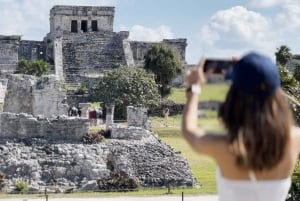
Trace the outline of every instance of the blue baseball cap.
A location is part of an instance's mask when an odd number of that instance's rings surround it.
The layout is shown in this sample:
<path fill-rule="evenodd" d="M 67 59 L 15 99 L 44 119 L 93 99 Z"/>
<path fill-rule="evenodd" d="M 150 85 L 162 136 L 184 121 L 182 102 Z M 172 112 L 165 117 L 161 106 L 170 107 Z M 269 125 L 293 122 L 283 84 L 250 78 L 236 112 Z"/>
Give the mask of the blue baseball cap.
<path fill-rule="evenodd" d="M 232 80 L 232 86 L 237 90 L 243 93 L 252 95 L 265 96 L 269 96 L 273 94 L 280 86 L 280 76 L 276 64 L 268 57 L 256 52 L 250 52 L 244 56 L 237 62 L 233 65 Z"/>

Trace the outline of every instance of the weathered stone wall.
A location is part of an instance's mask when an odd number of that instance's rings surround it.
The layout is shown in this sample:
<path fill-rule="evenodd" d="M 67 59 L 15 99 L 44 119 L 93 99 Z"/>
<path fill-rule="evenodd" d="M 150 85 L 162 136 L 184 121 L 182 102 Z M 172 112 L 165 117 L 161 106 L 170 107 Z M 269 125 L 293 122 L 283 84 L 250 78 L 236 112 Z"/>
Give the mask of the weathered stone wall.
<path fill-rule="evenodd" d="M 147 108 L 139 107 L 128 106 L 127 109 L 127 122 L 129 127 L 133 126 L 134 127 L 138 127 L 146 129 L 151 130 L 148 120 L 148 110 Z"/>
<path fill-rule="evenodd" d="M 177 38 L 179 39 L 163 39 L 163 41 L 162 42 L 166 44 L 171 48 L 177 52 L 178 52 L 179 55 L 184 64 L 186 63 L 185 56 L 186 49 L 187 43 L 187 39 L 181 38 Z"/>
<path fill-rule="evenodd" d="M 103 31 L 113 31 L 114 9 L 114 7 L 82 6 L 64 6 L 58 5 L 53 7 L 50 11 L 50 32 L 54 33 L 59 30 L 65 32 L 71 32 L 71 21 L 76 19 L 77 23 L 77 30 L 78 32 L 82 31 L 81 27 L 83 20 L 87 21 L 87 31 L 92 31 L 92 20 L 97 20 L 97 26 L 98 30 Z"/>
<path fill-rule="evenodd" d="M 8 36 L 0 35 L 0 68 L 1 76 L 3 77 L 7 74 L 9 74 L 15 71 L 17 66 L 18 60 L 18 52 L 21 36 L 13 36 L 15 35 Z"/>
<path fill-rule="evenodd" d="M 26 40 L 22 40 L 21 39 L 19 48 L 18 53 L 19 60 L 22 59 L 34 60 L 39 59 L 45 59 L 46 46 L 44 42 L 43 44 L 43 41 L 34 41 Z"/>
<path fill-rule="evenodd" d="M 161 42 L 152 42 L 134 41 L 130 41 L 130 44 L 134 61 L 135 65 L 141 67 L 145 66 L 144 65 L 144 57 L 150 47 L 153 45 L 161 43 L 164 43 L 175 51 L 179 54 L 181 59 L 184 62 L 182 63 L 186 63 L 185 58 L 185 50 L 187 45 L 186 40 L 187 39 L 165 39 Z"/>
<path fill-rule="evenodd" d="M 287 63 L 287 69 L 292 73 L 294 73 L 295 69 L 295 66 L 300 63 L 300 55 L 293 55 L 291 60 Z"/>
<path fill-rule="evenodd" d="M 110 127 L 111 133 L 111 138 L 114 139 L 118 139 L 137 140 L 141 140 L 144 138 L 148 138 L 152 136 L 153 135 L 150 131 L 140 127 L 136 127 L 132 126 L 127 127 L 121 126 L 114 124 L 114 125 Z"/>
<path fill-rule="evenodd" d="M 68 107 L 63 101 L 66 97 L 66 93 L 60 88 L 60 83 L 57 82 L 54 75 L 45 76 L 40 78 L 34 76 L 18 74 L 13 74 L 8 76 L 7 93 L 5 97 L 3 112 L 22 113 L 31 114 L 35 116 L 39 115 L 43 115 L 47 117 L 62 115 L 64 114 L 67 115 Z"/>
<path fill-rule="evenodd" d="M 13 74 L 8 76 L 7 93 L 5 97 L 3 111 L 5 112 L 20 113 L 24 113 L 33 114 L 33 96 L 32 92 L 36 79 L 34 76 L 26 75 L 19 75 Z"/>
<path fill-rule="evenodd" d="M 75 34 L 63 35 L 63 42 L 62 46 L 63 50 L 63 59 L 64 77 L 66 82 L 77 83 L 81 82 L 82 76 L 87 75 L 98 74 L 106 70 L 117 68 L 121 66 L 126 64 L 123 47 L 123 39 L 125 39 L 123 33 L 120 34 L 111 32 L 94 32 L 96 33 Z"/>
<path fill-rule="evenodd" d="M 88 132 L 89 127 L 88 118 L 81 118 L 61 116 L 54 118 L 48 118 L 40 116 L 36 117 L 23 113 L 18 114 L 12 113 L 4 112 L 0 114 L 0 134 L 1 138 L 14 139 L 12 138 L 22 139 L 36 137 L 47 139 L 52 141 L 71 142 L 81 142 L 82 136 Z"/>

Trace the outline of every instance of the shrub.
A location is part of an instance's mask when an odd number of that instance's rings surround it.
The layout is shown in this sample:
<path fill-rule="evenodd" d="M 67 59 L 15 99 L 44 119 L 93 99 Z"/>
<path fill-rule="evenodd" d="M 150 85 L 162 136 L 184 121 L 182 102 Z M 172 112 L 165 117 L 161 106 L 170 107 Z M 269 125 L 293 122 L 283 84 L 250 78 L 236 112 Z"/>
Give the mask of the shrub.
<path fill-rule="evenodd" d="M 18 64 L 16 73 L 32 75 L 39 76 L 47 74 L 49 74 L 50 70 L 49 64 L 45 61 L 40 59 L 36 60 L 31 60 L 21 59 Z"/>
<path fill-rule="evenodd" d="M 4 182 L 5 177 L 4 172 L 3 174 L 0 170 L 0 190 L 2 190 L 5 186 L 5 180 Z"/>
<path fill-rule="evenodd" d="M 21 194 L 26 193 L 28 192 L 28 183 L 25 181 L 20 181 L 16 183 L 16 189 L 15 190 L 19 193 L 23 193 Z"/>
<path fill-rule="evenodd" d="M 83 143 L 86 144 L 95 144 L 103 142 L 104 138 L 108 138 L 108 134 L 110 138 L 110 132 L 102 130 L 101 130 L 95 133 L 86 133 L 82 138 Z"/>

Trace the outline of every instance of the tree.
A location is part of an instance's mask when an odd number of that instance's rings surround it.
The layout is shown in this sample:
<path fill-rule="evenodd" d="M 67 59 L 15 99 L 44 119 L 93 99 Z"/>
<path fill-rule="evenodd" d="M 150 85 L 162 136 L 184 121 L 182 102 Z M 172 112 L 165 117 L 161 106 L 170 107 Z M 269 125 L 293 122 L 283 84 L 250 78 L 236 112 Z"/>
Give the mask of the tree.
<path fill-rule="evenodd" d="M 300 63 L 299 62 L 295 64 L 294 74 L 293 75 L 295 79 L 299 82 L 300 82 Z"/>
<path fill-rule="evenodd" d="M 183 65 L 181 60 L 179 54 L 164 44 L 157 44 L 159 45 L 154 45 L 150 47 L 145 56 L 145 69 L 152 71 L 155 75 L 156 75 L 155 80 L 158 85 L 159 90 L 161 97 L 165 97 L 169 95 L 171 92 L 172 85 L 172 81 L 179 75 L 182 73 L 182 67 Z"/>
<path fill-rule="evenodd" d="M 290 48 L 284 45 L 283 45 L 278 48 L 277 47 L 277 52 L 275 52 L 276 60 L 276 61 L 278 64 L 283 66 L 286 67 L 286 64 L 291 60 L 293 55 L 289 52 L 291 51 Z"/>
<path fill-rule="evenodd" d="M 280 73 L 281 84 L 282 88 L 286 90 L 290 88 L 296 87 L 297 85 L 297 81 L 293 76 L 286 68 L 281 65 L 278 65 L 279 75 Z"/>
<path fill-rule="evenodd" d="M 32 75 L 39 76 L 47 74 L 49 74 L 50 70 L 49 64 L 45 61 L 41 59 L 35 60 L 31 60 L 23 59 L 19 61 L 16 73 Z"/>
<path fill-rule="evenodd" d="M 130 67 L 121 67 L 121 68 L 108 72 L 101 78 L 99 78 L 99 86 L 91 91 L 92 101 L 99 101 L 105 104 L 115 104 L 115 110 L 116 118 L 124 118 L 126 113 L 126 107 L 130 105 L 133 106 L 153 107 L 159 105 L 160 98 L 156 84 L 152 73 L 147 73 L 144 69 L 140 68 Z"/>

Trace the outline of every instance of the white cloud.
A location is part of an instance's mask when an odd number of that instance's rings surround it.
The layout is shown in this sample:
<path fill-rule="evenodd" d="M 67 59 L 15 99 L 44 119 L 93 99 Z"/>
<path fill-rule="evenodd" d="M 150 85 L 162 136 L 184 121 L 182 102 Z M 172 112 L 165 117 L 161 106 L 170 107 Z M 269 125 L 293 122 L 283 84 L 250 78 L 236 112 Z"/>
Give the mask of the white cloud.
<path fill-rule="evenodd" d="M 300 31 L 300 2 L 296 2 L 298 3 L 289 3 L 282 6 L 282 10 L 281 12 L 277 14 L 276 19 L 277 26 L 281 28 L 284 31 Z"/>
<path fill-rule="evenodd" d="M 8 35 L 24 35 L 23 39 L 42 40 L 45 35 L 49 32 L 49 17 L 50 9 L 55 5 L 71 5 L 94 6 L 100 6 L 102 5 L 107 6 L 111 6 L 115 5 L 117 0 L 59 0 L 46 1 L 36 0 L 26 0 L 22 1 L 16 0 L 0 0 L 0 10 L 1 16 L 0 20 L 1 34 Z"/>
<path fill-rule="evenodd" d="M 241 54 L 241 52 L 252 50 L 257 50 L 268 53 L 271 51 L 273 52 L 277 45 L 277 38 L 272 27 L 272 21 L 258 13 L 250 11 L 245 8 L 241 6 L 237 6 L 227 10 L 223 10 L 219 11 L 212 16 L 207 24 L 202 27 L 200 35 L 200 40 L 204 47 L 203 46 L 204 51 L 215 52 L 219 54 L 228 56 L 228 54 Z"/>
<path fill-rule="evenodd" d="M 290 1 L 291 0 L 248 0 L 248 2 L 251 6 L 256 7 L 268 8 L 271 7 L 278 6 Z"/>
<path fill-rule="evenodd" d="M 129 37 L 130 40 L 145 41 L 160 41 L 163 39 L 173 39 L 174 37 L 174 35 L 170 27 L 165 25 L 160 25 L 159 27 L 155 28 L 150 28 L 139 25 L 135 25 L 130 28 L 129 28 L 125 26 L 121 26 L 120 30 L 125 30 L 130 32 Z"/>

